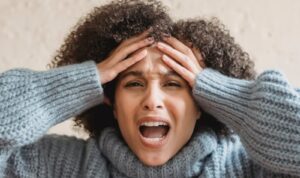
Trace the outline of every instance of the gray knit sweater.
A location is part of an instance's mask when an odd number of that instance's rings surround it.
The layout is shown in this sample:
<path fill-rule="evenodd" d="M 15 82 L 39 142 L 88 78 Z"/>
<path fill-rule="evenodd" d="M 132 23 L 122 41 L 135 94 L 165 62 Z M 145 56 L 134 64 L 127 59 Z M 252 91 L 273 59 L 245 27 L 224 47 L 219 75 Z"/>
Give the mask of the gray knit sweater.
<path fill-rule="evenodd" d="M 0 75 L 0 177 L 9 178 L 15 177 L 30 178 L 71 178 L 80 177 L 85 178 L 132 177 L 151 178 L 214 177 L 295 177 L 300 175 L 300 91 L 293 88 L 281 73 L 274 71 L 267 71 L 263 73 L 254 81 L 247 81 L 226 77 L 211 69 L 206 69 L 197 75 L 196 85 L 193 89 L 194 96 L 199 105 L 205 110 L 234 130 L 238 134 L 227 137 L 219 137 L 211 130 L 203 130 L 195 134 L 184 148 L 163 166 L 149 167 L 143 165 L 131 151 L 116 131 L 110 128 L 104 130 L 99 139 L 82 140 L 72 137 L 45 134 L 50 127 L 80 113 L 89 108 L 103 102 L 103 91 L 96 66 L 94 62 L 89 61 L 81 64 L 72 65 L 42 72 L 20 69 L 10 70 Z"/>

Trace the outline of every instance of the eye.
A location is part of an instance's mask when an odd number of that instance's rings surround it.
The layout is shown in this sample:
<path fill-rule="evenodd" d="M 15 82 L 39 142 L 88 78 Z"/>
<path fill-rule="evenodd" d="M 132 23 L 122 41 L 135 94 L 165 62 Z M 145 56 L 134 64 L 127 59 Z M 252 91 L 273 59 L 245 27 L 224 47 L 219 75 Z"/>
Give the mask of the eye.
<path fill-rule="evenodd" d="M 165 86 L 170 87 L 182 87 L 180 86 L 182 85 L 177 82 L 171 81 L 173 82 L 167 82 L 165 85 Z"/>
<path fill-rule="evenodd" d="M 132 82 L 130 82 L 126 83 L 125 87 L 143 87 L 144 86 L 142 82 L 134 81 Z"/>

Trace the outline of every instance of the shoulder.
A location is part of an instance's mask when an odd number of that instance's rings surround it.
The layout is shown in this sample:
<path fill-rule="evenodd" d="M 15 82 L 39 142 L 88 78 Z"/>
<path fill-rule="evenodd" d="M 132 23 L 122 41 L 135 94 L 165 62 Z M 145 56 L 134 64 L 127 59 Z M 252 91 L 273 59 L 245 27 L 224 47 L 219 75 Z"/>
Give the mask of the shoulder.
<path fill-rule="evenodd" d="M 40 150 L 48 150 L 52 152 L 59 151 L 59 152 L 63 152 L 66 154 L 75 154 L 94 150 L 94 152 L 99 152 L 97 141 L 97 139 L 93 138 L 84 139 L 75 137 L 76 136 L 70 136 L 62 135 L 53 134 L 49 135 L 46 135 L 33 144 L 27 146 L 27 148 L 37 147 Z"/>
<path fill-rule="evenodd" d="M 42 159 L 46 161 L 51 160 L 57 160 L 57 157 L 64 158 L 62 159 L 76 161 L 93 159 L 95 158 L 100 159 L 103 161 L 101 155 L 98 144 L 96 139 L 90 138 L 86 140 L 72 136 L 69 136 L 52 134 L 50 135 L 46 135 L 41 138 L 35 142 L 31 144 L 21 147 L 18 152 L 22 155 L 27 157 L 29 156 L 33 158 Z"/>
<path fill-rule="evenodd" d="M 91 174 L 98 175 L 99 173 L 103 174 L 107 172 L 107 162 L 105 158 L 100 151 L 98 144 L 97 139 L 93 138 L 90 138 L 86 140 L 78 138 L 72 136 L 52 135 L 46 135 L 33 144 L 28 145 L 21 148 L 18 158 L 22 157 L 24 160 L 35 168 L 39 168 L 41 172 L 46 171 L 51 171 L 52 173 L 63 172 L 68 175 L 74 174 L 78 175 L 83 174 Z"/>

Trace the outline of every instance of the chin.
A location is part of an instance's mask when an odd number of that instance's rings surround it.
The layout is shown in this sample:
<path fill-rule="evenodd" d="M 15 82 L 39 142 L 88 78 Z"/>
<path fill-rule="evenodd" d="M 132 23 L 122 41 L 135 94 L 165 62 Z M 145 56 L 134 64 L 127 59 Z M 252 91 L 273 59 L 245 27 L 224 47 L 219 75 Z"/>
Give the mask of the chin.
<path fill-rule="evenodd" d="M 156 166 L 160 166 L 163 165 L 168 162 L 168 161 L 171 157 L 164 156 L 158 155 L 160 154 L 154 155 L 149 156 L 151 155 L 146 156 L 148 155 L 146 154 L 142 154 L 144 155 L 140 157 L 138 156 L 139 159 L 144 165 L 152 167 Z"/>

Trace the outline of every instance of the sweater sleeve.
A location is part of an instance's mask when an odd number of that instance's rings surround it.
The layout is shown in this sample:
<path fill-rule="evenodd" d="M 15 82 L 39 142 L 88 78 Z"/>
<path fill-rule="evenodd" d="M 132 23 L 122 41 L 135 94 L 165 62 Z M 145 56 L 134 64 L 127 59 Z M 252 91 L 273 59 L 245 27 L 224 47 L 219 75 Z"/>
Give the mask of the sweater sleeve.
<path fill-rule="evenodd" d="M 249 81 L 232 78 L 225 76 L 211 69 L 205 69 L 203 72 L 198 74 L 196 78 L 196 84 L 193 90 L 194 96 L 200 107 L 231 128 L 239 135 L 242 143 L 248 155 L 255 163 L 272 172 L 293 175 L 300 175 L 300 90 L 292 87 L 287 81 L 284 75 L 279 72 L 271 70 L 263 73 L 255 80 Z"/>
<path fill-rule="evenodd" d="M 41 138 L 51 126 L 66 120 L 101 102 L 103 98 L 103 92 L 95 62 L 89 61 L 81 64 L 76 64 L 40 72 L 26 69 L 14 69 L 0 74 L 0 149 L 10 149 L 16 147 L 23 146 L 34 142 Z"/>

